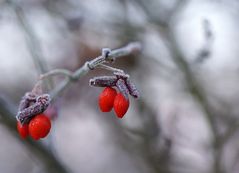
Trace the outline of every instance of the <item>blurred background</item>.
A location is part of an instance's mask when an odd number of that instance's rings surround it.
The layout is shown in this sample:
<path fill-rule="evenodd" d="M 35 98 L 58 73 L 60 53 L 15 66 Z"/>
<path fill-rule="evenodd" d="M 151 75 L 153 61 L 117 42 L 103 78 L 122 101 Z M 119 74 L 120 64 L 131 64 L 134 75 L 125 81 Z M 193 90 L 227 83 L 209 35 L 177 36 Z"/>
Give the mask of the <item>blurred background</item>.
<path fill-rule="evenodd" d="M 105 0 L 0 0 L 0 173 L 7 173 L 157 173 L 239 173 L 239 168 L 239 89 L 238 32 L 239 2 L 234 0 Z M 130 99 L 130 106 L 128 112 L 122 120 L 117 118 L 114 113 L 102 113 L 98 107 L 98 97 L 102 89 L 88 86 L 88 80 L 95 76 L 112 74 L 104 70 L 96 69 L 84 76 L 77 82 L 72 84 L 57 99 L 52 106 L 54 115 L 51 132 L 48 137 L 36 142 L 29 139 L 23 141 L 17 133 L 15 116 L 19 102 L 24 94 L 32 89 L 40 74 L 56 68 L 63 68 L 73 71 L 82 66 L 84 62 L 99 56 L 103 47 L 114 49 L 125 45 L 133 41 L 139 41 L 143 48 L 141 52 L 135 55 L 128 56 L 117 59 L 113 66 L 122 69 L 131 75 L 131 79 L 139 89 L 141 96 L 138 100 Z M 55 76 L 51 86 L 55 89 L 64 78 Z M 48 86 L 47 92 L 51 91 Z"/>

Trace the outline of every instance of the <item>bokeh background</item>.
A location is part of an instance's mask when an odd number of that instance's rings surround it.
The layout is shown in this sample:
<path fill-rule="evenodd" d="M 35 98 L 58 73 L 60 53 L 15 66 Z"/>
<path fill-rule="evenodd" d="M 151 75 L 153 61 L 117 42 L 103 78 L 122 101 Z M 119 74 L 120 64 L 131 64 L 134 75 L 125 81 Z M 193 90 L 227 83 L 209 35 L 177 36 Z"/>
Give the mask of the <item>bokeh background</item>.
<path fill-rule="evenodd" d="M 239 173 L 239 168 L 239 88 L 238 34 L 239 1 L 233 0 L 101 0 L 0 0 L 0 7 L 0 173 L 7 173 L 148 173 Z M 142 45 L 142 51 L 137 54 L 124 57 L 117 59 L 113 66 L 121 69 L 130 74 L 132 80 L 139 89 L 141 96 L 138 100 L 130 99 L 130 108 L 123 119 L 117 119 L 114 113 L 101 113 L 98 107 L 98 96 L 103 89 L 88 86 L 89 79 L 95 76 L 110 75 L 108 71 L 96 69 L 84 76 L 77 82 L 70 85 L 54 103 L 54 116 L 50 135 L 46 138 L 39 141 L 21 140 L 16 131 L 16 120 L 14 119 L 20 99 L 25 93 L 31 90 L 41 74 L 56 68 L 63 68 L 73 71 L 82 66 L 84 62 L 99 56 L 103 47 L 114 49 L 125 45 L 133 41 L 139 41 Z M 65 78 L 59 77 L 53 77 L 53 89 Z M 50 92 L 49 88 L 44 92 Z"/>

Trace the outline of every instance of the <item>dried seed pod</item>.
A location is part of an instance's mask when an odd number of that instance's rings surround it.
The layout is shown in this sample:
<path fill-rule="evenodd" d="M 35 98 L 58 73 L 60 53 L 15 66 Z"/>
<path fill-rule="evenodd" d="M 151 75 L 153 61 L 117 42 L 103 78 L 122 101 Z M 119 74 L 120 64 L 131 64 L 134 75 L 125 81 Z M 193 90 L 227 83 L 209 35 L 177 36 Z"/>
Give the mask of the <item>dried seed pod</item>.
<path fill-rule="evenodd" d="M 118 79 L 124 79 L 124 80 L 129 78 L 130 77 L 127 73 L 126 75 L 122 70 L 122 72 L 118 71 L 115 71 L 114 74 Z"/>
<path fill-rule="evenodd" d="M 29 122 L 30 118 L 37 114 L 42 113 L 43 111 L 43 105 L 40 103 L 36 103 L 31 106 L 19 112 L 18 113 L 16 117 L 18 121 L 20 121 L 21 124 L 24 124 Z"/>
<path fill-rule="evenodd" d="M 45 111 L 48 106 L 49 106 L 50 102 L 50 96 L 48 94 L 45 94 L 38 96 L 35 103 L 28 107 L 18 112 L 17 116 L 16 117 L 18 121 L 20 121 L 21 124 L 25 124 L 25 123 L 29 122 L 30 118 Z"/>
<path fill-rule="evenodd" d="M 116 76 L 101 76 L 99 77 L 95 77 L 91 79 L 90 78 L 89 84 L 90 86 L 101 87 L 111 87 L 116 86 L 117 78 Z"/>
<path fill-rule="evenodd" d="M 50 98 L 49 94 L 44 94 L 39 96 L 38 96 L 36 100 L 37 103 L 41 103 L 45 108 L 45 109 L 49 106 L 50 102 Z"/>
<path fill-rule="evenodd" d="M 18 111 L 21 111 L 29 106 L 29 102 L 26 98 L 25 95 L 23 98 L 22 96 L 21 102 L 20 100 Z"/>
<path fill-rule="evenodd" d="M 126 85 L 129 91 L 129 94 L 135 98 L 139 98 L 139 92 L 136 87 L 135 84 L 128 79 L 126 79 Z"/>
<path fill-rule="evenodd" d="M 31 92 L 27 92 L 25 95 L 26 99 L 30 102 L 35 102 L 36 100 L 37 95 Z"/>
<path fill-rule="evenodd" d="M 36 95 L 30 92 L 27 92 L 22 98 L 20 102 L 18 110 L 20 111 L 28 107 L 32 104 L 36 102 Z"/>
<path fill-rule="evenodd" d="M 124 80 L 122 79 L 118 79 L 117 83 L 116 84 L 116 85 L 118 89 L 123 95 L 125 98 L 126 99 L 128 100 L 128 97 L 129 91 L 126 85 Z"/>

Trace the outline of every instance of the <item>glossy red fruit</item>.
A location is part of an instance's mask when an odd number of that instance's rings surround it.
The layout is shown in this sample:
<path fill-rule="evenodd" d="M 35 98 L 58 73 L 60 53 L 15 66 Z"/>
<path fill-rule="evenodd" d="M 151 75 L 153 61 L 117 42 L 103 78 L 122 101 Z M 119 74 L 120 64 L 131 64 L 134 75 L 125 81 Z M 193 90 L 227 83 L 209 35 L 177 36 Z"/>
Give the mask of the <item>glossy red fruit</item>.
<path fill-rule="evenodd" d="M 31 120 L 29 124 L 29 133 L 32 138 L 36 140 L 40 140 L 38 139 L 43 138 L 47 136 L 50 131 L 51 127 L 51 122 L 49 118 L 43 114 L 38 114 L 40 115 L 37 115 L 33 118 Z"/>
<path fill-rule="evenodd" d="M 110 112 L 112 109 L 113 108 L 114 100 L 117 94 L 117 92 L 114 88 L 108 87 L 106 87 L 102 92 L 99 97 L 99 106 L 101 111 L 104 112 Z"/>
<path fill-rule="evenodd" d="M 17 123 L 17 128 L 18 132 L 22 139 L 25 139 L 29 134 L 28 128 L 28 124 L 26 124 L 22 125 L 18 120 Z"/>
<path fill-rule="evenodd" d="M 122 118 L 125 114 L 127 111 L 129 107 L 129 100 L 124 97 L 123 94 L 120 93 L 119 92 L 115 98 L 114 103 L 114 110 L 117 116 L 117 117 Z"/>

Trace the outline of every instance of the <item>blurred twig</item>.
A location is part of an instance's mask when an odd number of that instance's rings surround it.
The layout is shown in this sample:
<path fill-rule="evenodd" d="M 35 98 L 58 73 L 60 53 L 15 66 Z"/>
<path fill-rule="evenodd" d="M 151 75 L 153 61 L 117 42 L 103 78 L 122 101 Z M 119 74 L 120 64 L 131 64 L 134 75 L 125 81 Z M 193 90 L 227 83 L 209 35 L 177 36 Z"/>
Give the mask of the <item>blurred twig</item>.
<path fill-rule="evenodd" d="M 230 125 L 225 133 L 221 136 L 220 141 L 220 145 L 223 145 L 229 141 L 230 139 L 235 133 L 236 132 L 239 130 L 239 122 L 237 119 L 234 123 L 230 124 Z"/>
<path fill-rule="evenodd" d="M 140 155 L 151 169 L 152 169 L 152 172 L 156 173 L 160 172 L 169 173 L 171 172 L 169 165 L 170 165 L 170 153 L 172 145 L 172 141 L 168 137 L 164 137 L 158 124 L 157 119 L 157 115 L 158 113 L 152 110 L 148 104 L 141 99 L 142 100 L 139 100 L 138 108 L 140 112 L 139 117 L 142 123 L 142 127 L 138 128 L 134 128 L 126 126 L 124 126 L 124 130 L 129 134 L 134 135 L 141 138 L 140 143 L 138 140 L 135 142 L 135 146 L 136 154 L 140 154 Z M 162 143 L 164 143 L 163 146 L 159 147 L 159 138 Z"/>
<path fill-rule="evenodd" d="M 10 4 L 14 11 L 16 15 L 18 22 L 24 33 L 26 40 L 26 42 L 32 58 L 34 62 L 38 72 L 38 74 L 46 73 L 48 70 L 48 64 L 47 64 L 41 51 L 41 48 L 40 43 L 32 27 L 27 20 L 25 13 L 22 7 L 18 3 L 13 1 L 14 0 L 8 0 L 7 2 Z M 46 86 L 48 89 L 53 88 L 53 82 L 51 79 L 47 79 L 46 82 Z"/>
<path fill-rule="evenodd" d="M 218 145 L 220 137 L 216 124 L 215 117 L 213 112 L 210 107 L 206 96 L 203 90 L 196 79 L 194 75 L 193 71 L 187 61 L 185 60 L 183 55 L 180 50 L 176 40 L 175 41 L 175 37 L 173 29 L 172 17 L 182 9 L 188 2 L 183 0 L 177 2 L 180 2 L 175 6 L 169 19 L 167 22 L 156 19 L 144 4 L 140 3 L 140 4 L 150 20 L 156 24 L 158 27 L 159 32 L 163 32 L 166 37 L 166 44 L 175 62 L 184 74 L 185 82 L 187 85 L 189 91 L 197 102 L 200 104 L 204 112 L 205 117 L 207 121 L 212 132 L 213 139 L 212 142 L 212 146 L 214 150 L 214 173 L 220 173 L 225 172 L 221 164 L 222 151 L 223 147 L 219 147 Z M 207 47 L 211 42 L 212 34 L 209 21 L 205 20 L 204 23 L 205 34 L 207 41 L 206 48 L 204 46 L 203 48 L 196 57 L 196 60 L 201 60 L 208 56 L 210 51 L 210 47 Z"/>
<path fill-rule="evenodd" d="M 203 28 L 205 40 L 205 43 L 204 44 L 197 54 L 195 58 L 195 62 L 197 63 L 201 63 L 202 62 L 207 58 L 209 57 L 211 53 L 212 45 L 214 38 L 214 37 L 211 26 L 210 22 L 206 19 L 204 19 L 203 22 Z"/>
<path fill-rule="evenodd" d="M 140 3 L 148 16 L 157 26 L 165 28 L 164 33 L 166 36 L 168 43 L 166 43 L 166 44 L 168 48 L 171 53 L 171 55 L 176 63 L 183 72 L 184 73 L 185 81 L 187 84 L 188 88 L 190 92 L 194 97 L 201 105 L 204 110 L 213 134 L 217 135 L 217 131 L 213 118 L 213 114 L 209 107 L 209 105 L 205 95 L 204 94 L 202 89 L 196 80 L 191 69 L 189 65 L 185 60 L 181 52 L 178 47 L 177 42 L 175 39 L 174 33 L 173 31 L 173 27 L 170 22 L 171 22 L 171 18 L 166 22 L 164 22 L 158 19 L 156 20 L 155 18 L 149 10 L 145 10 L 148 8 L 146 6 L 141 3 Z M 174 13 L 176 13 L 184 7 L 187 1 L 186 0 L 182 0 L 177 2 L 179 3 L 176 5 L 171 17 L 173 17 Z M 159 32 L 161 32 L 161 28 L 159 28 Z"/>
<path fill-rule="evenodd" d="M 223 169 L 220 163 L 221 161 L 221 152 L 222 154 L 221 148 L 218 148 L 219 137 L 219 133 L 217 128 L 214 114 L 209 105 L 206 95 L 205 95 L 203 90 L 198 82 L 194 76 L 194 74 L 189 65 L 185 60 L 183 56 L 178 48 L 176 41 L 174 40 L 175 36 L 174 37 L 173 32 L 169 32 L 168 35 L 171 46 L 171 51 L 175 61 L 184 74 L 185 80 L 186 85 L 187 83 L 188 89 L 189 91 L 194 98 L 199 104 L 204 112 L 205 117 L 212 132 L 212 146 L 214 150 L 213 152 L 214 158 L 214 172 L 217 173 L 222 173 L 222 169 Z M 171 29 L 168 31 L 172 31 Z"/>

